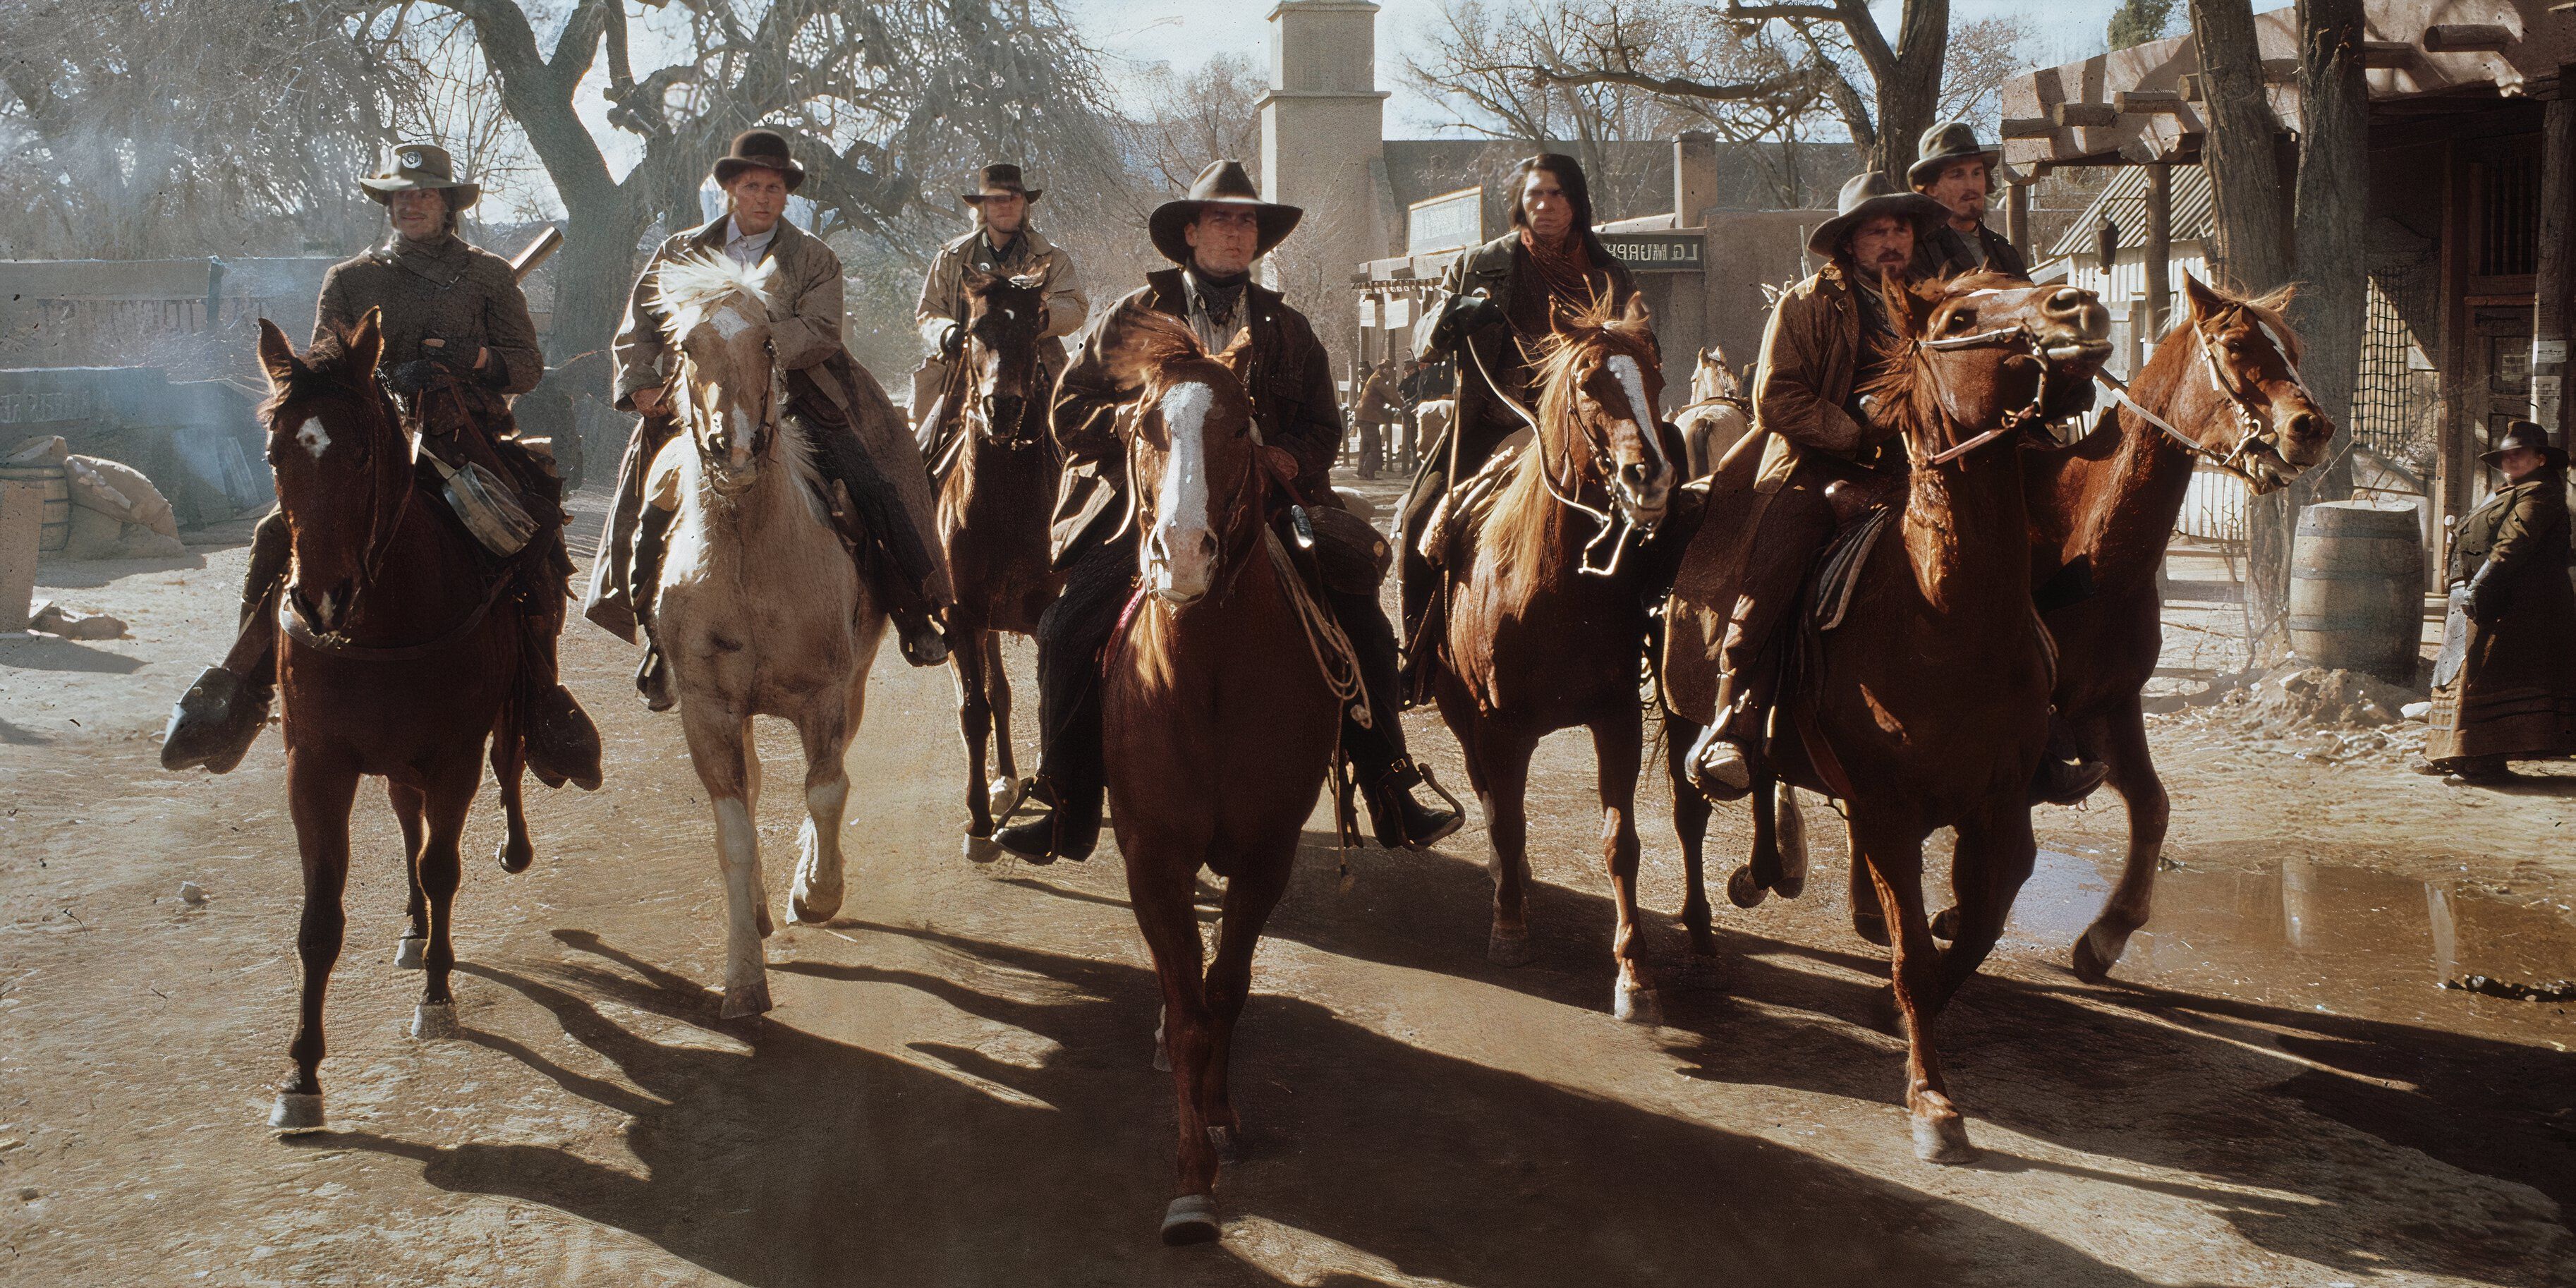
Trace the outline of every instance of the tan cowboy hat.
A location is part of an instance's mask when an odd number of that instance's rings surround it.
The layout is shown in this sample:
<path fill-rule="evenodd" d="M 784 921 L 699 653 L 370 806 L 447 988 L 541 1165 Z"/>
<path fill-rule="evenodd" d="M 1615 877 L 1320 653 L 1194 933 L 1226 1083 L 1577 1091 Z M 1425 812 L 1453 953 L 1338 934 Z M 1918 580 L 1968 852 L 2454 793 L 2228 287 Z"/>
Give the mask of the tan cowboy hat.
<path fill-rule="evenodd" d="M 1908 217 L 1916 221 L 1918 238 L 1925 226 L 1948 219 L 1948 209 L 1932 198 L 1915 193 L 1899 191 L 1883 173 L 1873 171 L 1852 177 L 1840 189 L 1837 216 L 1817 226 L 1809 238 L 1808 250 L 1827 259 L 1840 255 L 1843 238 L 1870 220 L 1880 216 Z"/>
<path fill-rule="evenodd" d="M 1919 189 L 1933 183 L 1948 164 L 1964 159 L 1984 159 L 1988 166 L 1988 192 L 2001 179 L 2003 170 L 2001 150 L 1980 145 L 1971 123 L 1954 119 L 1927 128 L 1918 139 L 1918 159 L 1908 168 L 1907 179 L 1910 186 Z"/>
<path fill-rule="evenodd" d="M 792 193 L 802 184 L 806 172 L 793 158 L 787 138 L 777 132 L 763 129 L 743 131 L 734 138 L 729 153 L 713 165 L 713 176 L 720 187 L 729 184 L 743 169 L 756 166 L 773 170 L 782 175 L 786 189 Z"/>
<path fill-rule="evenodd" d="M 2501 458 L 2506 452 L 2519 448 L 2526 448 L 2540 452 L 2551 467 L 2565 468 L 2569 460 L 2567 451 L 2550 444 L 2546 431 L 2537 423 L 2529 421 L 2513 421 L 2492 449 L 2480 454 L 2480 460 L 2491 466 L 2500 466 Z"/>
<path fill-rule="evenodd" d="M 1025 186 L 1020 167 L 1014 164 L 997 163 L 986 165 L 981 171 L 978 191 L 960 194 L 962 200 L 970 204 L 980 204 L 986 197 L 1016 193 L 1023 197 L 1026 202 L 1033 205 L 1042 197 L 1044 189 L 1030 189 Z"/>
<path fill-rule="evenodd" d="M 1296 227 L 1303 214 L 1302 208 L 1264 201 L 1240 160 L 1215 160 L 1199 173 L 1185 197 L 1160 204 L 1149 216 L 1149 233 L 1156 249 L 1172 262 L 1187 265 L 1193 260 L 1184 232 L 1208 205 L 1238 205 L 1254 209 L 1259 224 L 1255 258 L 1268 253 Z"/>
<path fill-rule="evenodd" d="M 452 158 L 445 149 L 426 143 L 405 143 L 395 149 L 384 172 L 358 180 L 363 192 L 381 204 L 390 205 L 393 194 L 401 191 L 436 190 L 449 192 L 452 211 L 461 211 L 475 204 L 482 192 L 479 184 L 457 180 Z"/>

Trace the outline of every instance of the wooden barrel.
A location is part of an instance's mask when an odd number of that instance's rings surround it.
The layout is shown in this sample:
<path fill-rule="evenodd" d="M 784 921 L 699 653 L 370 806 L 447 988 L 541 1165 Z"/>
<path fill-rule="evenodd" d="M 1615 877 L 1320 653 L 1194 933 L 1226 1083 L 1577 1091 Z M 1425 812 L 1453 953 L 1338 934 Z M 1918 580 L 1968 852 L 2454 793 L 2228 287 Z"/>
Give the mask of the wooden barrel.
<path fill-rule="evenodd" d="M 2288 619 L 2293 655 L 2307 664 L 2369 673 L 2392 683 L 2412 686 L 2418 671 L 2425 564 L 2418 520 L 2413 507 L 2385 507 L 2369 502 L 2329 502 L 2307 506 L 2301 511 L 2293 550 Z"/>
<path fill-rule="evenodd" d="M 38 549 L 44 554 L 58 554 L 68 548 L 71 522 L 71 501 L 66 467 L 60 464 L 0 466 L 0 481 L 36 482 L 42 486 L 42 514 Z"/>

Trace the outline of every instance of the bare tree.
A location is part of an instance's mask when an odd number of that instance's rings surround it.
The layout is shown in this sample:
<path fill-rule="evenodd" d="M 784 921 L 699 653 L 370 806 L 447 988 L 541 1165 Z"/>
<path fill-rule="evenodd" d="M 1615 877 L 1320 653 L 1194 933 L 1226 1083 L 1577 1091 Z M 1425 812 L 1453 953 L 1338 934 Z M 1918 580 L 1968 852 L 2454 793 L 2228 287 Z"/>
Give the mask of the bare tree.
<path fill-rule="evenodd" d="M 1162 63 L 1145 70 L 1140 98 L 1158 109 L 1126 125 L 1141 182 L 1157 192 L 1185 189 L 1210 159 L 1239 158 L 1256 170 L 1262 142 L 1258 103 L 1266 89 L 1266 77 L 1249 56 L 1223 51 L 1185 73 Z"/>

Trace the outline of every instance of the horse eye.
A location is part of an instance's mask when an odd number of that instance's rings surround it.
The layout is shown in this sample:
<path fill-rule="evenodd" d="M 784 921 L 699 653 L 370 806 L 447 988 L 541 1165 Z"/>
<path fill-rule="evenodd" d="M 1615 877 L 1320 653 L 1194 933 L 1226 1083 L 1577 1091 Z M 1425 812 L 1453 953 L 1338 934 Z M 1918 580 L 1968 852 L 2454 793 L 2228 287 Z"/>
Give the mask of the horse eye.
<path fill-rule="evenodd" d="M 1961 308 L 1952 312 L 1944 323 L 1945 329 L 1953 331 L 1963 330 L 1974 325 L 1976 321 L 1976 315 L 1973 309 Z"/>

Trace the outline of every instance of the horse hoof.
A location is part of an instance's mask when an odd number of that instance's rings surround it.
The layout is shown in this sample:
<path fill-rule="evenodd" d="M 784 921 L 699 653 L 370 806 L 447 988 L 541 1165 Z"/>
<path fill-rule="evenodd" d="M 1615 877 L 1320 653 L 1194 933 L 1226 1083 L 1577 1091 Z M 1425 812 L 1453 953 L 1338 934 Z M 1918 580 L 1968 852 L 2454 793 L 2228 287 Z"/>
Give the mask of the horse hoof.
<path fill-rule="evenodd" d="M 400 939 L 393 964 L 399 969 L 410 970 L 425 969 L 426 938 L 417 936 L 405 936 Z"/>
<path fill-rule="evenodd" d="M 1975 1161 L 1980 1152 L 1970 1143 L 1963 1118 L 1947 1100 L 1936 1093 L 1925 1093 L 1920 1098 L 1923 1104 L 1910 1115 L 1915 1152 L 1921 1161 L 1945 1165 L 1956 1165 Z"/>
<path fill-rule="evenodd" d="M 1929 924 L 1929 932 L 1936 938 L 1947 941 L 1956 940 L 1960 918 L 1959 908 L 1952 906 L 1934 915 Z"/>
<path fill-rule="evenodd" d="M 1727 891 L 1730 901 L 1740 909 L 1749 909 L 1759 906 L 1767 897 L 1769 892 L 1756 881 L 1751 866 L 1738 866 L 1728 878 Z"/>
<path fill-rule="evenodd" d="M 773 936 L 775 932 L 775 925 L 770 911 L 764 901 L 755 909 L 755 927 L 758 937 L 764 940 Z"/>
<path fill-rule="evenodd" d="M 2097 926 L 2089 928 L 2076 942 L 2072 951 L 2072 969 L 2083 983 L 2098 985 L 2107 982 L 2111 970 L 2125 950 L 2126 935 L 2113 935 Z M 2109 945 L 2106 949 L 2103 945 L 2106 940 Z"/>
<path fill-rule="evenodd" d="M 453 1002 L 432 1003 L 424 1002 L 417 1005 L 409 1034 L 416 1040 L 452 1039 L 458 1036 L 459 1030 Z"/>
<path fill-rule="evenodd" d="M 726 1019 L 738 1019 L 766 1013 L 774 1008 L 768 986 L 764 978 L 747 985 L 727 987 L 719 1017 Z"/>
<path fill-rule="evenodd" d="M 1880 947 L 1889 947 L 1891 942 L 1883 915 L 1879 912 L 1855 909 L 1852 918 L 1852 928 L 1857 936 L 1870 943 Z"/>
<path fill-rule="evenodd" d="M 1239 1163 L 1244 1156 L 1245 1149 L 1239 1129 L 1222 1125 L 1211 1125 L 1206 1129 L 1209 1143 L 1222 1161 L 1228 1163 Z"/>
<path fill-rule="evenodd" d="M 504 873 L 515 874 L 526 871 L 533 863 L 533 846 L 528 843 L 506 838 L 495 854 L 498 865 Z"/>
<path fill-rule="evenodd" d="M 1007 822 L 1016 811 L 1027 792 L 1030 780 L 1023 778 L 997 777 L 990 780 L 987 786 L 987 809 L 994 820 Z"/>
<path fill-rule="evenodd" d="M 269 1127 L 283 1133 L 291 1133 L 322 1130 L 325 1126 L 325 1114 L 322 1094 L 318 1093 L 288 1093 L 280 1093 L 269 1119 Z"/>
<path fill-rule="evenodd" d="M 819 925 L 831 919 L 840 909 L 843 897 L 842 891 L 834 890 L 826 897 L 799 891 L 791 894 L 791 921 L 796 924 Z"/>
<path fill-rule="evenodd" d="M 1184 1195 L 1171 1201 L 1161 1224 L 1160 1231 L 1162 1242 L 1168 1246 L 1182 1246 L 1212 1242 L 1218 1239 L 1221 1232 L 1212 1195 Z"/>
<path fill-rule="evenodd" d="M 1631 985 L 1623 980 L 1614 982 L 1613 1014 L 1617 1019 L 1628 1023 L 1650 1026 L 1661 1026 L 1664 1020 L 1657 991 L 1651 988 Z"/>
<path fill-rule="evenodd" d="M 1007 852 L 988 837 L 978 837 L 970 834 L 963 839 L 962 852 L 965 859 L 978 865 L 988 865 L 1002 858 Z"/>
<path fill-rule="evenodd" d="M 1780 874 L 1770 889 L 1785 899 L 1796 899 L 1803 893 L 1809 862 L 1804 815 L 1794 790 L 1784 783 L 1778 786 L 1776 798 L 1779 823 L 1776 846 L 1780 861 Z"/>
<path fill-rule="evenodd" d="M 1495 926 L 1489 934 L 1488 957 L 1491 963 L 1506 967 L 1518 967 L 1530 964 L 1537 956 L 1529 931 L 1525 928 Z"/>

